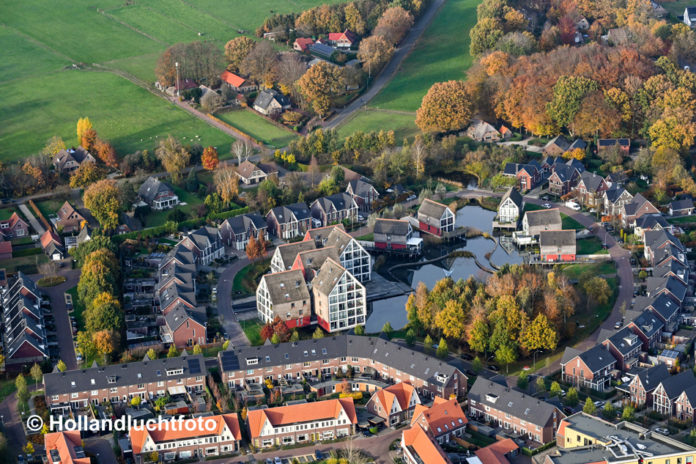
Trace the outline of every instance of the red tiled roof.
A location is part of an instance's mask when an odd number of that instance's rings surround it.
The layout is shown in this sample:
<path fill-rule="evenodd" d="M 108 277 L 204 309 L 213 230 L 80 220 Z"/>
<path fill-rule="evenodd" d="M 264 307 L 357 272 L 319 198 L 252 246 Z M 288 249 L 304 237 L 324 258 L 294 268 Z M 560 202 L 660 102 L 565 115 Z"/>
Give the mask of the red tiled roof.
<path fill-rule="evenodd" d="M 475 451 L 476 456 L 480 459 L 483 464 L 509 464 L 509 462 L 505 455 L 520 448 L 518 446 L 513 440 L 508 438 L 503 440 L 498 441 L 488 446 Z"/>
<path fill-rule="evenodd" d="M 431 408 L 416 408 L 410 424 L 420 423 L 423 427 L 427 424 L 430 433 L 435 436 L 439 436 L 448 432 L 466 425 L 468 421 L 461 407 L 456 399 L 445 400 L 444 398 L 436 397 Z"/>
<path fill-rule="evenodd" d="M 316 402 L 249 411 L 247 418 L 252 439 L 258 437 L 262 430 L 264 423 L 268 420 L 274 427 L 302 422 L 307 422 L 325 419 L 333 419 L 339 417 L 341 411 L 344 411 L 352 424 L 357 424 L 357 418 L 352 398 L 341 398 Z"/>
<path fill-rule="evenodd" d="M 54 449 L 58 450 L 61 464 L 90 464 L 90 457 L 76 458 L 75 447 L 82 447 L 82 440 L 79 431 L 65 431 L 63 432 L 47 433 L 44 438 L 46 454 L 48 458 L 48 462 L 53 462 L 50 455 L 50 451 Z"/>
<path fill-rule="evenodd" d="M 344 32 L 334 33 L 329 33 L 328 37 L 330 41 L 338 41 L 344 39 L 345 39 L 352 43 L 356 40 L 355 35 L 349 30 L 345 30 Z"/>
<path fill-rule="evenodd" d="M 314 40 L 311 38 L 298 38 L 295 40 L 295 44 L 297 44 L 302 51 L 306 51 L 306 50 L 308 46 L 313 44 Z"/>
<path fill-rule="evenodd" d="M 392 408 L 393 400 L 397 400 L 402 411 L 408 409 L 411 398 L 415 391 L 413 386 L 404 382 L 399 383 L 380 390 L 374 394 L 376 400 L 380 402 L 383 409 L 388 415 Z"/>
<path fill-rule="evenodd" d="M 44 249 L 53 242 L 57 245 L 61 245 L 62 244 L 59 237 L 55 233 L 50 227 L 41 237 L 40 240 L 43 249 Z"/>
<path fill-rule="evenodd" d="M 202 418 L 200 422 L 196 419 L 187 419 L 181 422 L 173 421 L 171 422 L 177 422 L 176 430 L 171 430 L 176 427 L 167 427 L 166 423 L 159 424 L 159 429 L 149 430 L 143 426 L 132 427 L 129 432 L 133 454 L 140 454 L 148 436 L 156 443 L 206 436 L 218 436 L 222 434 L 224 429 L 223 425 L 227 425 L 235 440 L 241 440 L 241 434 L 237 414 L 233 414 L 226 414 L 207 417 Z M 215 429 L 209 425 L 211 421 L 215 423 Z"/>
<path fill-rule="evenodd" d="M 411 452 L 416 454 L 424 463 L 431 464 L 447 464 L 451 463 L 441 448 L 428 435 L 420 426 L 416 425 L 402 433 L 402 441 L 404 446 L 409 447 Z"/>
<path fill-rule="evenodd" d="M 234 87 L 240 87 L 245 83 L 245 79 L 235 74 L 228 71 L 224 71 L 221 76 L 222 80 L 227 83 Z"/>

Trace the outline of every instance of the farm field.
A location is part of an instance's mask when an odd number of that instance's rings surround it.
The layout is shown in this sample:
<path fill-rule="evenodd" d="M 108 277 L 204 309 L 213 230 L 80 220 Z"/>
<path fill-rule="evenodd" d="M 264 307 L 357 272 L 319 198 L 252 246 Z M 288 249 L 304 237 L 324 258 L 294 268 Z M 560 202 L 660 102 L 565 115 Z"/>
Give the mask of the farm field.
<path fill-rule="evenodd" d="M 149 84 L 154 81 L 154 67 L 160 54 L 172 43 L 197 40 L 211 40 L 222 48 L 227 41 L 243 33 L 252 36 L 268 15 L 302 10 L 324 3 L 336 3 L 343 0 L 295 0 L 291 2 L 230 0 L 221 3 L 214 0 L 78 0 L 49 3 L 41 0 L 27 0 L 22 2 L 3 2 L 0 7 L 0 47 L 6 51 L 0 67 L 0 92 L 7 96 L 0 104 L 0 161 L 13 161 L 35 153 L 52 135 L 61 135 L 69 144 L 74 138 L 74 126 L 78 117 L 88 116 L 102 137 L 112 142 L 120 156 L 139 149 L 152 149 L 155 138 L 171 133 L 189 139 L 199 134 L 201 143 L 229 147 L 230 138 L 123 78 L 103 73 L 90 72 L 84 68 L 114 69 L 131 75 Z M 75 63 L 80 69 L 67 71 Z"/>
<path fill-rule="evenodd" d="M 358 112 L 354 117 L 349 119 L 338 128 L 338 132 L 341 137 L 345 137 L 357 131 L 369 132 L 375 130 L 395 130 L 395 140 L 401 142 L 404 137 L 413 137 L 420 131 L 415 124 L 415 115 L 382 111 L 371 109 L 366 110 Z"/>
<path fill-rule="evenodd" d="M 221 120 L 248 134 L 254 138 L 266 144 L 276 148 L 280 148 L 290 144 L 288 143 L 297 136 L 292 133 L 276 126 L 250 110 L 236 110 L 215 115 Z"/>

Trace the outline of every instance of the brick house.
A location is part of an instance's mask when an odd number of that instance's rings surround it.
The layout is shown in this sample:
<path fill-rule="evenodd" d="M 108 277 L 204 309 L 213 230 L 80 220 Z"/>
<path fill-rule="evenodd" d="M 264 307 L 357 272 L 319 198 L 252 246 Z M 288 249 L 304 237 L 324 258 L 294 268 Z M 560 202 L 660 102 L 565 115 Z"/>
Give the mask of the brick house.
<path fill-rule="evenodd" d="M 409 422 L 416 408 L 421 402 L 416 390 L 411 384 L 401 382 L 376 391 L 366 403 L 366 408 L 368 412 L 384 419 L 388 427 L 393 427 L 402 423 Z"/>
<path fill-rule="evenodd" d="M 456 398 L 446 399 L 438 396 L 434 398 L 432 406 L 416 405 L 411 421 L 412 426 L 419 426 L 425 430 L 438 444 L 450 443 L 456 437 L 461 438 L 464 434 L 468 421 L 462 408 Z"/>
<path fill-rule="evenodd" d="M 203 356 L 195 355 L 122 364 L 117 364 L 77 370 L 44 374 L 43 383 L 47 405 L 53 411 L 59 410 L 68 411 L 74 408 L 85 408 L 89 403 L 98 404 L 108 400 L 114 403 L 125 403 L 137 396 L 146 401 L 168 394 L 174 395 L 189 392 L 200 392 L 204 390 L 206 369 Z"/>
<path fill-rule="evenodd" d="M 379 193 L 373 185 L 360 179 L 354 179 L 349 181 L 345 192 L 352 196 L 358 207 L 360 212 L 367 212 L 372 210 L 372 205 L 379 197 Z"/>
<path fill-rule="evenodd" d="M 661 292 L 644 308 L 649 310 L 659 319 L 664 323 L 664 331 L 672 331 L 678 326 L 679 302 L 665 292 Z M 677 278 L 669 278 L 672 279 L 677 282 Z"/>
<path fill-rule="evenodd" d="M 162 340 L 166 343 L 172 343 L 178 348 L 191 347 L 195 345 L 201 345 L 205 344 L 207 340 L 206 329 L 206 322 L 207 318 L 205 312 L 195 308 L 191 309 L 182 304 L 178 304 L 164 316 L 165 325 L 161 326 L 162 334 Z"/>
<path fill-rule="evenodd" d="M 620 330 L 608 338 L 602 341 L 602 343 L 617 361 L 616 367 L 623 371 L 630 370 L 638 361 L 638 357 L 642 349 L 642 343 L 639 337 L 629 327 L 625 327 Z"/>
<path fill-rule="evenodd" d="M 675 401 L 675 418 L 681 421 L 688 421 L 692 423 L 694 422 L 694 409 L 696 406 L 696 385 L 692 385 L 681 393 L 679 397 Z"/>
<path fill-rule="evenodd" d="M 331 440 L 352 435 L 355 431 L 357 420 L 353 398 L 340 398 L 305 404 L 298 404 L 286 406 L 252 410 L 248 412 L 247 421 L 251 443 L 257 448 L 318 442 L 326 440 Z"/>
<path fill-rule="evenodd" d="M 222 258 L 225 254 L 225 250 L 219 229 L 208 226 L 204 226 L 199 229 L 188 234 L 179 244 L 193 252 L 197 265 L 202 266 L 208 265 L 216 259 Z"/>
<path fill-rule="evenodd" d="M 572 384 L 578 387 L 583 387 L 598 391 L 605 391 L 611 387 L 611 371 L 616 367 L 616 360 L 607 349 L 603 345 L 599 344 L 583 352 L 575 349 L 571 347 L 567 347 L 564 352 L 560 363 L 561 365 L 562 381 Z"/>
<path fill-rule="evenodd" d="M 521 192 L 525 192 L 532 189 L 537 186 L 542 179 L 542 173 L 540 167 L 533 164 L 507 163 L 502 174 L 509 177 L 514 177 L 517 181 L 517 185 Z"/>
<path fill-rule="evenodd" d="M 652 410 L 669 417 L 673 417 L 675 413 L 675 402 L 683 392 L 694 385 L 695 378 L 692 370 L 687 370 L 677 374 L 666 378 L 660 382 L 653 392 L 653 399 Z"/>
<path fill-rule="evenodd" d="M 15 212 L 13 212 L 9 219 L 0 221 L 0 233 L 7 241 L 15 238 L 24 237 L 29 235 L 29 225 Z"/>
<path fill-rule="evenodd" d="M 670 376 L 668 369 L 664 364 L 659 364 L 642 371 L 635 375 L 629 384 L 630 400 L 632 404 L 639 407 L 644 405 L 651 406 L 653 393 L 659 384 Z"/>
<path fill-rule="evenodd" d="M 242 437 L 237 414 L 233 413 L 180 420 L 173 419 L 168 423 L 157 423 L 147 427 L 142 425 L 133 427 L 129 431 L 129 437 L 134 458 L 136 463 L 150 462 L 149 455 L 155 452 L 165 461 L 189 459 L 201 460 L 209 457 L 235 453 L 239 450 L 239 443 Z"/>
<path fill-rule="evenodd" d="M 604 191 L 603 200 L 603 211 L 604 215 L 610 216 L 620 220 L 623 207 L 633 201 L 633 195 L 621 186 L 613 185 L 610 188 Z"/>
<path fill-rule="evenodd" d="M 568 194 L 577 181 L 580 176 L 579 172 L 574 168 L 563 163 L 558 163 L 553 165 L 553 170 L 548 179 L 550 192 L 556 195 L 561 196 Z"/>
<path fill-rule="evenodd" d="M 272 322 L 277 317 L 283 320 L 289 328 L 302 327 L 310 324 L 312 313 L 310 295 L 301 270 L 290 270 L 276 273 L 267 274 L 262 277 L 256 290 L 256 298 L 258 317 L 264 323 Z"/>
<path fill-rule="evenodd" d="M 469 417 L 493 423 L 497 426 L 501 427 L 508 433 L 525 435 L 527 439 L 540 443 L 547 443 L 553 441 L 560 422 L 566 416 L 558 408 L 548 403 L 482 377 L 478 377 L 468 395 L 468 401 Z"/>
<path fill-rule="evenodd" d="M 639 193 L 637 193 L 630 203 L 625 203 L 621 209 L 621 219 L 623 227 L 628 227 L 635 222 L 636 219 L 645 214 L 660 214 L 660 211 L 649 201 Z"/>
<path fill-rule="evenodd" d="M 541 261 L 548 262 L 573 262 L 576 258 L 576 230 L 542 230 L 539 235 L 540 255 Z"/>
<path fill-rule="evenodd" d="M 296 203 L 290 205 L 274 207 L 267 213 L 266 218 L 268 228 L 268 232 L 279 238 L 290 239 L 303 235 L 312 227 L 312 216 L 309 209 L 305 203 Z"/>
<path fill-rule="evenodd" d="M 417 215 L 420 230 L 440 237 L 444 232 L 450 232 L 454 230 L 456 217 L 454 213 L 445 205 L 429 199 L 424 199 L 419 208 Z"/>
<path fill-rule="evenodd" d="M 267 224 L 264 217 L 256 213 L 249 213 L 228 218 L 221 224 L 220 229 L 221 238 L 224 244 L 233 248 L 239 251 L 245 250 L 250 238 L 267 240 Z"/>
<path fill-rule="evenodd" d="M 81 164 L 87 162 L 91 162 L 96 163 L 96 159 L 86 150 L 80 146 L 76 148 L 65 149 L 56 154 L 53 160 L 53 165 L 58 173 L 69 174 L 78 169 Z"/>
<path fill-rule="evenodd" d="M 357 220 L 358 210 L 358 206 L 352 196 L 345 192 L 343 192 L 319 198 L 310 205 L 311 214 L 322 226 L 326 226 L 346 220 L 353 222 Z"/>
<path fill-rule="evenodd" d="M 588 171 L 581 172 L 581 174 L 576 184 L 571 190 L 579 202 L 589 208 L 601 208 L 603 201 L 603 195 L 605 191 L 609 189 L 609 185 L 602 176 Z"/>
<path fill-rule="evenodd" d="M 644 310 L 637 318 L 629 322 L 627 326 L 639 337 L 642 342 L 642 351 L 648 351 L 656 346 L 660 339 L 660 338 L 664 324 L 651 310 Z"/>
<path fill-rule="evenodd" d="M 626 138 L 621 138 L 617 139 L 599 139 L 597 143 L 597 151 L 601 152 L 614 149 L 619 151 L 622 155 L 627 156 L 630 150 L 630 139 Z"/>
<path fill-rule="evenodd" d="M 47 462 L 53 464 L 90 464 L 91 460 L 87 457 L 83 448 L 81 435 L 79 430 L 52 432 L 44 434 L 44 444 Z"/>
<path fill-rule="evenodd" d="M 248 80 L 236 74 L 226 70 L 221 74 L 221 81 L 235 92 L 246 93 L 254 91 L 259 87 Z"/>
<path fill-rule="evenodd" d="M 452 395 L 459 396 L 466 392 L 466 376 L 458 369 L 439 359 L 380 338 L 349 335 L 333 335 L 318 339 L 305 340 L 268 346 L 242 347 L 220 352 L 218 356 L 222 381 L 232 390 L 251 384 L 260 384 L 266 379 L 284 379 L 289 382 L 300 381 L 307 378 L 330 379 L 339 371 L 347 372 L 349 365 L 355 378 L 365 376 L 391 383 L 407 382 L 415 387 L 421 399 L 441 396 L 446 398 Z"/>

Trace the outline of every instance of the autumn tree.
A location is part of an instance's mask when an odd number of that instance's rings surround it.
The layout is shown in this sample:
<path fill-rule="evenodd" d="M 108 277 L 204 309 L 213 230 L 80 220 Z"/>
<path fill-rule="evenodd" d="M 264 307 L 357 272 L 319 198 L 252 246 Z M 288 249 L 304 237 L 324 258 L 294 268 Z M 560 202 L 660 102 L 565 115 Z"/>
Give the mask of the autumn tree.
<path fill-rule="evenodd" d="M 483 315 L 480 315 L 475 318 L 468 332 L 468 344 L 472 350 L 478 353 L 485 353 L 487 349 L 490 332 L 489 327 Z"/>
<path fill-rule="evenodd" d="M 77 143 L 80 144 L 82 143 L 83 137 L 86 131 L 92 129 L 92 124 L 88 117 L 78 119 L 76 131 L 77 135 Z"/>
<path fill-rule="evenodd" d="M 167 355 L 167 358 L 173 358 L 178 356 L 179 354 L 174 344 L 170 345 Z"/>
<path fill-rule="evenodd" d="M 301 93 L 311 105 L 313 110 L 319 115 L 323 117 L 328 113 L 331 105 L 332 99 L 339 95 L 343 90 L 343 68 L 323 61 L 311 67 L 299 80 L 298 85 Z"/>
<path fill-rule="evenodd" d="M 181 176 L 183 171 L 188 165 L 191 155 L 174 136 L 170 135 L 165 139 L 160 140 L 158 146 L 155 151 L 156 155 L 165 169 L 170 175 L 173 182 L 178 184 L 181 180 Z"/>
<path fill-rule="evenodd" d="M 154 360 L 158 358 L 157 353 L 154 349 L 155 348 L 149 348 L 146 354 L 150 360 Z"/>
<path fill-rule="evenodd" d="M 245 36 L 240 36 L 231 40 L 226 43 L 224 52 L 228 62 L 228 69 L 237 72 L 242 62 L 249 54 L 255 45 L 255 41 Z"/>
<path fill-rule="evenodd" d="M 569 127 L 579 110 L 586 95 L 598 89 L 597 82 L 582 76 L 561 76 L 557 81 L 553 89 L 553 97 L 547 106 L 547 111 L 551 119 L 557 123 L 559 127 Z"/>
<path fill-rule="evenodd" d="M 99 138 L 97 138 L 94 143 L 93 148 L 97 155 L 97 158 L 101 160 L 105 165 L 111 168 L 118 168 L 118 161 L 115 150 L 110 143 Z"/>
<path fill-rule="evenodd" d="M 37 386 L 39 381 L 43 378 L 43 373 L 40 365 L 36 363 L 35 362 L 30 370 L 30 374 L 33 379 L 34 379 L 35 383 L 35 387 Z"/>
<path fill-rule="evenodd" d="M 95 299 L 90 303 L 85 311 L 85 328 L 93 334 L 102 330 L 119 332 L 122 325 L 123 315 L 120 304 L 114 296 L 106 292 L 97 295 Z"/>
<path fill-rule="evenodd" d="M 358 58 L 362 63 L 363 69 L 367 69 L 369 73 L 376 72 L 386 63 L 390 60 L 394 52 L 394 47 L 381 36 L 374 35 L 364 39 L 360 42 L 358 54 Z"/>
<path fill-rule="evenodd" d="M 497 43 L 504 35 L 503 27 L 500 21 L 495 18 L 483 18 L 477 22 L 475 26 L 469 31 L 470 39 L 470 55 L 477 56 L 481 55 L 487 51 L 493 49 Z"/>
<path fill-rule="evenodd" d="M 64 361 L 60 359 L 56 365 L 56 366 L 59 372 L 65 372 L 67 369 L 67 367 Z"/>
<path fill-rule="evenodd" d="M 594 276 L 586 280 L 582 285 L 586 295 L 587 306 L 588 310 L 591 306 L 607 304 L 612 293 L 612 291 L 605 279 L 598 276 Z"/>
<path fill-rule="evenodd" d="M 78 188 L 85 187 L 105 177 L 106 175 L 105 171 L 95 163 L 91 162 L 87 162 L 81 164 L 72 174 L 70 178 L 70 188 Z"/>
<path fill-rule="evenodd" d="M 446 359 L 449 353 L 448 346 L 446 341 L 444 337 L 442 337 L 439 342 L 436 352 L 436 356 L 441 359 Z"/>
<path fill-rule="evenodd" d="M 205 170 L 215 170 L 219 164 L 219 160 L 217 150 L 211 146 L 207 146 L 204 150 L 201 156 L 201 162 Z"/>
<path fill-rule="evenodd" d="M 423 98 L 421 105 L 416 114 L 416 123 L 423 132 L 446 132 L 460 130 L 468 125 L 473 112 L 472 104 L 464 83 L 460 81 L 448 81 L 434 84 Z"/>
<path fill-rule="evenodd" d="M 243 60 L 240 65 L 242 69 L 254 79 L 270 88 L 275 80 L 275 69 L 278 59 L 278 54 L 271 43 L 265 40 L 255 44 L 251 50 Z"/>
<path fill-rule="evenodd" d="M 400 42 L 413 25 L 414 20 L 412 15 L 400 6 L 394 6 L 385 10 L 373 31 L 373 35 L 382 37 L 387 42 L 391 44 L 396 44 Z"/>
<path fill-rule="evenodd" d="M 159 58 L 155 68 L 155 75 L 162 86 L 176 86 L 176 63 L 179 63 L 179 86 L 186 78 L 197 82 L 204 81 L 212 83 L 218 79 L 224 67 L 224 58 L 222 52 L 216 43 L 209 41 L 196 41 L 189 43 L 177 43 L 167 48 Z"/>
<path fill-rule="evenodd" d="M 366 31 L 366 23 L 364 18 L 358 7 L 356 5 L 354 1 L 345 6 L 344 12 L 346 24 L 348 28 L 355 33 L 360 36 L 364 35 Z"/>
<path fill-rule="evenodd" d="M 313 332 L 312 337 L 314 339 L 319 339 L 324 338 L 325 335 L 323 331 L 320 327 L 317 327 L 315 331 Z"/>
<path fill-rule="evenodd" d="M 91 152 L 95 147 L 98 137 L 96 130 L 92 128 L 87 128 L 82 134 L 81 142 L 81 146 L 86 150 Z"/>
<path fill-rule="evenodd" d="M 441 311 L 436 315 L 436 324 L 442 331 L 442 332 L 446 337 L 454 339 L 460 339 L 465 335 L 466 321 L 464 310 L 462 304 L 456 300 L 449 300 Z"/>
<path fill-rule="evenodd" d="M 232 166 L 224 165 L 219 169 L 217 169 L 213 177 L 213 182 L 217 191 L 224 203 L 229 204 L 238 193 L 239 189 L 239 179 L 236 173 L 236 169 Z"/>
<path fill-rule="evenodd" d="M 114 332 L 110 330 L 101 330 L 96 332 L 92 334 L 93 342 L 98 353 L 104 357 L 104 363 L 106 364 L 108 361 L 108 356 L 115 351 L 116 347 L 116 337 Z"/>
<path fill-rule="evenodd" d="M 101 180 L 90 185 L 85 191 L 83 198 L 84 204 L 90 211 L 100 224 L 103 229 L 108 230 L 113 230 L 118 226 L 119 220 L 118 214 L 121 208 L 120 193 L 114 180 Z"/>
<path fill-rule="evenodd" d="M 61 137 L 57 136 L 52 136 L 47 142 L 44 148 L 42 149 L 41 154 L 51 157 L 57 154 L 61 151 L 66 149 L 65 143 Z M 81 140 L 81 136 L 79 139 Z"/>
<path fill-rule="evenodd" d="M 246 249 L 246 253 L 249 260 L 254 261 L 264 256 L 261 251 L 261 245 L 255 236 L 251 235 L 247 244 Z"/>
<path fill-rule="evenodd" d="M 524 328 L 520 335 L 520 345 L 528 351 L 533 352 L 540 350 L 552 350 L 556 348 L 558 340 L 557 333 L 550 324 L 547 317 L 543 313 L 539 313 L 533 321 Z"/>

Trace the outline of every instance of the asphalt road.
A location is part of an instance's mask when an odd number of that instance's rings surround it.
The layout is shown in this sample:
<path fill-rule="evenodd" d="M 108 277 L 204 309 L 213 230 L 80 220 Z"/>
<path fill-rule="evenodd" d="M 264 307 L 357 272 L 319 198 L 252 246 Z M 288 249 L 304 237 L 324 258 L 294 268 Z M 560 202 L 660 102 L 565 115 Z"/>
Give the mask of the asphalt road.
<path fill-rule="evenodd" d="M 54 317 L 60 358 L 64 361 L 68 369 L 77 369 L 77 363 L 74 348 L 72 333 L 72 329 L 67 308 L 65 302 L 64 293 L 69 289 L 77 285 L 80 275 L 80 269 L 72 269 L 59 272 L 59 274 L 67 278 L 66 282 L 53 287 L 40 287 L 41 291 L 48 295 L 50 299 L 52 312 Z M 36 282 L 41 276 L 35 275 L 31 276 Z"/>
<path fill-rule="evenodd" d="M 365 93 L 345 107 L 336 111 L 333 117 L 324 123 L 324 127 L 328 129 L 336 127 L 358 110 L 369 103 L 393 77 L 400 67 L 403 61 L 410 53 L 425 29 L 429 26 L 439 9 L 444 4 L 445 0 L 435 0 L 430 5 L 428 9 L 411 29 L 407 35 L 402 41 L 389 62 L 372 82 L 371 86 Z"/>
<path fill-rule="evenodd" d="M 251 262 L 246 258 L 241 258 L 236 260 L 222 271 L 219 277 L 217 285 L 217 303 L 218 313 L 222 318 L 222 323 L 227 333 L 230 343 L 233 347 L 244 346 L 250 346 L 250 343 L 243 331 L 240 324 L 237 320 L 236 316 L 232 307 L 232 300 L 231 296 L 234 277 L 240 270 Z"/>

